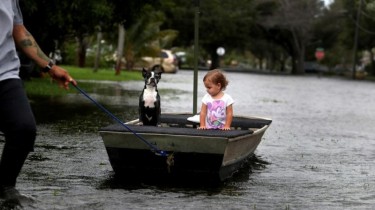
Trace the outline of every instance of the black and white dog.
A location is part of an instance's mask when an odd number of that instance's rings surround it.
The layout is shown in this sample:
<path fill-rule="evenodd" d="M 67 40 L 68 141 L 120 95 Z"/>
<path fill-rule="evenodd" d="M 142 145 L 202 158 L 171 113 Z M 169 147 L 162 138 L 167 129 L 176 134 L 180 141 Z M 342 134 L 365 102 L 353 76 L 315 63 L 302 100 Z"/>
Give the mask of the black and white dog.
<path fill-rule="evenodd" d="M 157 66 L 149 70 L 143 69 L 142 74 L 145 81 L 145 85 L 139 99 L 139 119 L 144 125 L 148 125 L 157 126 L 160 116 L 161 112 L 160 101 L 160 96 L 157 89 L 157 85 L 161 77 L 162 70 L 161 67 Z"/>

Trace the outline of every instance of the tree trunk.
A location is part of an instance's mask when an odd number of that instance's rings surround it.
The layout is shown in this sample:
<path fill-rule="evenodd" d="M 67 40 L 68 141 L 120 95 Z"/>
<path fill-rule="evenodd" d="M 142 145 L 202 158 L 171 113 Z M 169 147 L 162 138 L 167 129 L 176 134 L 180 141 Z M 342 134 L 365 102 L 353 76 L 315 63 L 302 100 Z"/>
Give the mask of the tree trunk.
<path fill-rule="evenodd" d="M 297 57 L 296 73 L 299 74 L 304 74 L 305 72 L 304 68 L 305 54 L 305 47 L 302 43 L 299 50 L 299 54 L 298 52 Z"/>
<path fill-rule="evenodd" d="M 85 67 L 85 63 L 86 53 L 87 44 L 85 40 L 84 36 L 79 36 L 78 38 L 77 36 L 78 46 L 78 50 L 77 54 L 78 58 L 78 66 L 82 68 Z"/>
<path fill-rule="evenodd" d="M 304 60 L 305 52 L 305 46 L 302 42 L 298 42 L 298 39 L 295 39 L 295 42 L 293 51 L 293 57 L 292 59 L 293 63 L 292 74 L 303 74 L 305 73 L 304 68 L 304 64 L 305 58 Z"/>
<path fill-rule="evenodd" d="M 129 69 L 130 70 L 134 68 L 134 64 L 135 64 L 133 60 L 129 59 L 126 59 L 127 63 L 126 61 L 126 69 Z"/>
<path fill-rule="evenodd" d="M 211 69 L 216 69 L 220 67 L 220 57 L 217 55 L 216 50 L 212 50 L 211 53 L 211 64 L 210 69 L 213 70 Z"/>
<path fill-rule="evenodd" d="M 298 59 L 296 65 L 296 73 L 299 74 L 303 74 L 305 73 L 304 68 L 304 54 L 302 54 L 298 56 L 297 59 Z"/>
<path fill-rule="evenodd" d="M 371 49 L 369 50 L 370 54 L 370 59 L 371 57 L 370 61 L 371 59 L 370 68 L 370 75 L 371 75 L 375 76 L 375 63 L 374 59 L 372 59 L 374 55 L 374 54 Z"/>
<path fill-rule="evenodd" d="M 122 63 L 123 52 L 124 50 L 125 32 L 124 26 L 121 24 L 119 24 L 118 27 L 118 40 L 117 53 L 117 57 L 115 69 L 115 73 L 116 75 L 120 75 Z"/>
<path fill-rule="evenodd" d="M 94 67 L 94 72 L 97 72 L 100 65 L 100 59 L 101 47 L 102 33 L 100 30 L 97 35 L 97 48 Z"/>

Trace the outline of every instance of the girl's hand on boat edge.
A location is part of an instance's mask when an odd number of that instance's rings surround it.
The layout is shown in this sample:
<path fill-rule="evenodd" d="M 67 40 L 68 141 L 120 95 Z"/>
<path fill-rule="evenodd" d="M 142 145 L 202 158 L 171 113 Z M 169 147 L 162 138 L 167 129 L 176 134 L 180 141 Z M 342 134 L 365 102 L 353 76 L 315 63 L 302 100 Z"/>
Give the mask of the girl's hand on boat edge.
<path fill-rule="evenodd" d="M 201 126 L 196 129 L 203 130 L 207 130 L 207 127 L 203 126 Z"/>
<path fill-rule="evenodd" d="M 200 126 L 202 127 L 198 127 L 197 129 L 202 130 L 208 130 L 210 129 L 204 126 Z M 229 127 L 224 127 L 219 130 L 231 130 L 231 128 Z"/>

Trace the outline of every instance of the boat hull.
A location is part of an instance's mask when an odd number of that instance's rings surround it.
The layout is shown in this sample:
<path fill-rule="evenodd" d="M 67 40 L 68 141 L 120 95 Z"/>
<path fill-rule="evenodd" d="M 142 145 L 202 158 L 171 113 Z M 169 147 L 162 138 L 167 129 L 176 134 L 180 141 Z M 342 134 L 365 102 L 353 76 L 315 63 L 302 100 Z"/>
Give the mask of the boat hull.
<path fill-rule="evenodd" d="M 168 127 L 139 126 L 132 123 L 127 125 L 133 132 L 130 131 L 120 125 L 111 125 L 101 129 L 100 133 L 103 139 L 109 158 L 111 164 L 116 174 L 123 176 L 142 177 L 185 177 L 192 178 L 196 176 L 221 181 L 229 177 L 240 168 L 243 163 L 251 156 L 261 141 L 262 137 L 270 124 L 272 120 L 256 118 L 259 122 L 252 128 L 236 126 L 232 131 L 212 130 L 196 130 L 195 124 L 187 121 L 187 115 L 162 115 L 161 124 L 168 124 Z M 165 157 L 156 155 L 150 150 L 150 146 L 144 142 L 140 140 L 138 136 L 160 150 L 167 152 L 170 157 Z M 252 120 L 243 118 L 241 120 Z M 254 125 L 254 118 L 252 122 Z"/>

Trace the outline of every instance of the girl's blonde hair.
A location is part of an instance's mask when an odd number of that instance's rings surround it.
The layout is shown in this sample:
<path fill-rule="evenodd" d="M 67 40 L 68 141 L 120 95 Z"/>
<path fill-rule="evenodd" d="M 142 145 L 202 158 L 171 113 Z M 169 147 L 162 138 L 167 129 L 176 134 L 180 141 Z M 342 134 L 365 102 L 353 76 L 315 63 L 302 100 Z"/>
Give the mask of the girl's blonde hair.
<path fill-rule="evenodd" d="M 222 71 L 218 69 L 216 69 L 208 71 L 206 75 L 205 76 L 204 75 L 203 82 L 207 80 L 211 81 L 212 83 L 216 84 L 220 83 L 221 85 L 221 90 L 225 90 L 229 82 L 226 78 Z"/>

